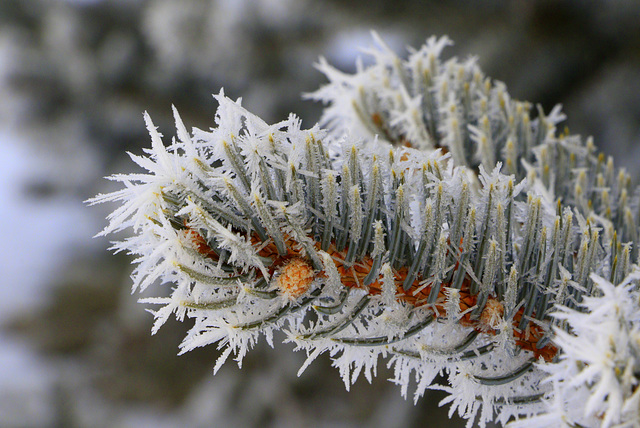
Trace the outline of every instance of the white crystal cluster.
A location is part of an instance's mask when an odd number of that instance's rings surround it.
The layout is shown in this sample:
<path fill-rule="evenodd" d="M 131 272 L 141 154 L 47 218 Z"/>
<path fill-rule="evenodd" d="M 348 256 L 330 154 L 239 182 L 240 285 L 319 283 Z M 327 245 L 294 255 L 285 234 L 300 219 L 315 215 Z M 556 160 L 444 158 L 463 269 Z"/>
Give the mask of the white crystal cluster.
<path fill-rule="evenodd" d="M 322 353 L 329 353 L 347 388 L 362 374 L 371 380 L 379 360 L 386 360 L 405 397 L 411 388 L 416 401 L 430 388 L 443 389 L 451 395 L 443 401 L 471 423 L 514 420 L 589 425 L 637 422 L 638 276 L 634 263 L 637 256 L 638 196 L 624 171 L 615 171 L 612 160 L 597 155 L 592 142 L 555 130 L 563 117 L 558 107 L 548 115 L 508 96 L 505 86 L 484 76 L 474 60 L 440 59 L 448 38 L 433 38 L 403 61 L 377 40 L 373 65 L 347 76 L 322 61 L 319 66 L 330 82 L 311 96 L 328 104 L 320 125 L 305 131 L 295 116 L 271 126 L 220 93 L 214 129 L 188 131 L 175 111 L 177 136 L 166 147 L 150 119 L 145 115 L 153 146 L 144 156 L 130 155 L 147 173 L 112 176 L 124 185 L 123 190 L 94 198 L 91 203 L 120 202 L 102 235 L 129 229 L 133 235 L 113 247 L 135 255 L 134 289 L 157 288 L 159 297 L 142 300 L 158 306 L 154 333 L 171 315 L 194 318 L 194 325 L 181 345 L 182 352 L 213 343 L 223 350 L 214 370 L 233 354 L 238 363 L 262 335 L 271 345 L 278 332 L 309 356 L 302 370 Z M 572 410 L 577 400 L 587 404 L 583 414 Z M 437 375 L 445 375 L 446 385 L 433 384 Z"/>
<path fill-rule="evenodd" d="M 580 310 L 559 307 L 552 317 L 569 328 L 554 328 L 555 342 L 562 351 L 556 363 L 539 365 L 548 374 L 544 383 L 551 384 L 553 392 L 545 402 L 546 409 L 535 417 L 519 421 L 513 426 L 548 427 L 567 426 L 635 427 L 640 425 L 640 394 L 638 374 L 640 370 L 640 296 L 637 284 L 640 277 L 640 272 L 636 270 L 617 285 L 597 275 L 591 276 L 599 291 L 592 296 L 585 297 Z"/>

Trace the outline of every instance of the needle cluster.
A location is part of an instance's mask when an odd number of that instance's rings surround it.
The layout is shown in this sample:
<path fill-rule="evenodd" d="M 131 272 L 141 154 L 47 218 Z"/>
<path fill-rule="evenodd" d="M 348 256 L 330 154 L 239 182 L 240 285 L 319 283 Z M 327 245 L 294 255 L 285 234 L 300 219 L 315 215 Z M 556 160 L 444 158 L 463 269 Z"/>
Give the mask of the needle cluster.
<path fill-rule="evenodd" d="M 91 199 L 91 203 L 120 202 L 102 235 L 128 229 L 133 234 L 113 247 L 135 255 L 134 290 L 157 286 L 161 297 L 142 299 L 156 306 L 154 332 L 171 316 L 194 318 L 194 325 L 180 347 L 182 352 L 214 343 L 223 350 L 215 370 L 233 353 L 238 364 L 261 336 L 271 344 L 277 330 L 309 356 L 303 368 L 322 353 L 329 353 L 347 388 L 362 374 L 370 381 L 380 359 L 386 360 L 405 397 L 411 384 L 415 401 L 429 388 L 446 389 L 451 408 L 472 423 L 554 415 L 569 423 L 589 424 L 597 420 L 606 425 L 637 419 L 638 317 L 638 196 L 626 171 L 614 169 L 613 160 L 597 154 L 593 142 L 555 129 L 564 116 L 557 107 L 547 114 L 525 102 L 511 99 L 504 84 L 486 78 L 474 60 L 440 59 L 450 40 L 433 38 L 403 61 L 377 39 L 373 65 L 345 75 L 321 60 L 318 66 L 330 82 L 310 96 L 327 104 L 321 123 L 306 131 L 295 116 L 276 124 L 268 124 L 219 92 L 215 128 L 188 132 L 176 110 L 176 138 L 166 145 L 146 114 L 152 147 L 144 156 L 130 155 L 147 173 L 112 176 L 124 185 L 123 190 Z M 576 389 L 587 402 L 584 416 L 569 412 Z M 608 350 L 588 351 L 616 331 Z M 444 385 L 433 384 L 439 373 L 449 381 Z"/>

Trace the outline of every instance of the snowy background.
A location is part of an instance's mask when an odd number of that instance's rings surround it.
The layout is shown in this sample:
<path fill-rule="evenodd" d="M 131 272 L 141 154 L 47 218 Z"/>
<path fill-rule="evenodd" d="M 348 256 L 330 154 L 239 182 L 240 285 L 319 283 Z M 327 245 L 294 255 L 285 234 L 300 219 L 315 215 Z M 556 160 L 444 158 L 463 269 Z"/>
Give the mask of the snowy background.
<path fill-rule="evenodd" d="M 301 93 L 315 90 L 324 80 L 312 65 L 322 55 L 342 70 L 353 70 L 359 47 L 371 45 L 370 30 L 374 29 L 401 55 L 407 45 L 419 47 L 428 36 L 448 34 L 457 44 L 444 55 L 478 56 L 487 76 L 506 82 L 512 97 L 542 104 L 546 111 L 562 102 L 570 132 L 594 136 L 596 144 L 639 180 L 640 152 L 640 1 L 579 1 L 365 0 L 359 1 L 265 0 L 0 0 L 0 271 L 0 426 L 5 427 L 319 427 L 356 427 L 463 426 L 461 420 L 448 421 L 435 393 L 416 404 L 403 400 L 382 366 L 372 386 L 361 380 L 348 394 L 327 358 L 316 361 L 299 379 L 295 375 L 304 358 L 283 344 L 272 350 L 262 345 L 249 355 L 242 370 L 228 363 L 214 378 L 211 373 L 218 351 L 205 348 L 177 358 L 177 347 L 187 327 L 174 322 L 150 337 L 151 317 L 129 292 L 131 267 L 126 256 L 108 254 L 106 240 L 90 238 L 105 225 L 104 217 L 112 207 L 84 207 L 82 200 L 113 189 L 103 176 L 133 169 L 124 151 L 138 152 L 149 143 L 141 115 L 146 109 L 166 136 L 173 135 L 170 104 L 176 105 L 188 127 L 209 128 L 216 108 L 211 94 L 223 87 L 230 97 L 243 97 L 245 107 L 270 122 L 283 119 L 293 110 L 309 128 L 318 119 L 321 106 L 301 99 Z"/>

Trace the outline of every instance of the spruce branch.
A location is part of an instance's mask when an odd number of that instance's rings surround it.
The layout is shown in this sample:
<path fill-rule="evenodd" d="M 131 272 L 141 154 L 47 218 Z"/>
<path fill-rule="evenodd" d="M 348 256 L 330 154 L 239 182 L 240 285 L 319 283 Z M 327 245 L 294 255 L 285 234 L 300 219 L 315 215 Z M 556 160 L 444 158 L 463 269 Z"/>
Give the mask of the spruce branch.
<path fill-rule="evenodd" d="M 347 388 L 362 374 L 371 381 L 379 359 L 386 359 L 405 397 L 414 378 L 414 401 L 433 388 L 446 390 L 451 408 L 471 423 L 519 419 L 519 423 L 617 424 L 637 422 L 639 319 L 637 249 L 640 198 L 625 170 L 615 170 L 612 159 L 597 154 L 593 141 L 555 129 L 564 118 L 558 106 L 547 114 L 528 103 L 511 99 L 504 84 L 486 78 L 474 60 L 440 59 L 449 38 L 432 38 L 402 61 L 375 35 L 378 47 L 369 51 L 375 63 L 348 76 L 321 60 L 318 66 L 330 82 L 309 97 L 328 104 L 319 125 L 305 131 L 295 116 L 271 126 L 220 92 L 214 129 L 189 133 L 174 108 L 177 137 L 166 147 L 148 115 L 144 115 L 153 145 L 146 155 L 130 157 L 149 173 L 113 176 L 125 189 L 93 198 L 89 203 L 120 202 L 101 235 L 131 228 L 133 236 L 113 246 L 137 256 L 133 288 L 162 287 L 169 296 L 145 301 L 156 305 L 154 332 L 173 314 L 179 319 L 189 316 L 196 321 L 181 345 L 181 352 L 212 344 L 224 349 L 215 370 L 233 353 L 239 363 L 262 335 L 271 344 L 277 331 L 309 356 L 300 372 L 322 353 L 329 353 Z M 590 359 L 589 345 L 613 342 L 600 360 Z M 573 390 L 588 403 L 583 413 L 571 407 Z M 447 375 L 447 385 L 432 384 L 438 373 Z"/>

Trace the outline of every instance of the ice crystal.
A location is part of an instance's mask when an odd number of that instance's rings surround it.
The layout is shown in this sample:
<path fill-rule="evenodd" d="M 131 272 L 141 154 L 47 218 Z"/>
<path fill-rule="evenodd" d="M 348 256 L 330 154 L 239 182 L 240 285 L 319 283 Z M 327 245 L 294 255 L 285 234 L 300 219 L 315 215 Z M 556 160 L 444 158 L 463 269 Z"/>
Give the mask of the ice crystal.
<path fill-rule="evenodd" d="M 640 393 L 638 387 L 640 367 L 640 309 L 637 282 L 640 277 L 640 272 L 636 270 L 616 285 L 597 275 L 592 276 L 598 292 L 584 299 L 578 310 L 560 306 L 553 315 L 554 319 L 567 325 L 568 331 L 558 327 L 554 327 L 555 343 L 563 350 L 555 363 L 539 365 L 548 375 L 544 382 L 553 384 L 553 396 L 545 403 L 547 407 L 542 415 L 519 422 L 517 426 L 638 426 L 640 422 Z"/>
<path fill-rule="evenodd" d="M 120 202 L 102 235 L 131 228 L 133 235 L 113 247 L 135 255 L 134 288 L 160 287 L 162 297 L 144 300 L 156 305 L 154 332 L 174 313 L 179 320 L 188 315 L 196 322 L 181 345 L 181 352 L 212 344 L 224 349 L 215 370 L 233 353 L 238 363 L 262 335 L 271 344 L 277 330 L 309 357 L 300 372 L 323 352 L 330 355 L 347 388 L 362 374 L 371 381 L 379 360 L 386 359 L 405 397 L 412 383 L 414 401 L 432 387 L 449 392 L 444 402 L 472 424 L 531 417 L 580 423 L 610 425 L 637 418 L 638 285 L 637 255 L 638 198 L 625 171 L 616 171 L 611 160 L 597 154 L 592 141 L 555 130 L 564 117 L 557 107 L 548 114 L 509 97 L 505 85 L 485 77 L 474 60 L 440 59 L 449 38 L 432 38 L 402 61 L 376 37 L 379 48 L 370 50 L 375 64 L 348 76 L 321 60 L 319 66 L 330 82 L 311 96 L 328 104 L 319 126 L 304 130 L 296 116 L 271 126 L 220 92 L 214 129 L 188 131 L 175 110 L 177 136 L 166 147 L 150 119 L 145 115 L 153 146 L 144 156 L 130 155 L 147 173 L 113 176 L 125 189 L 91 199 L 91 203 Z M 569 409 L 573 400 L 584 400 L 584 415 Z M 446 375 L 447 385 L 433 384 L 437 374 Z"/>

